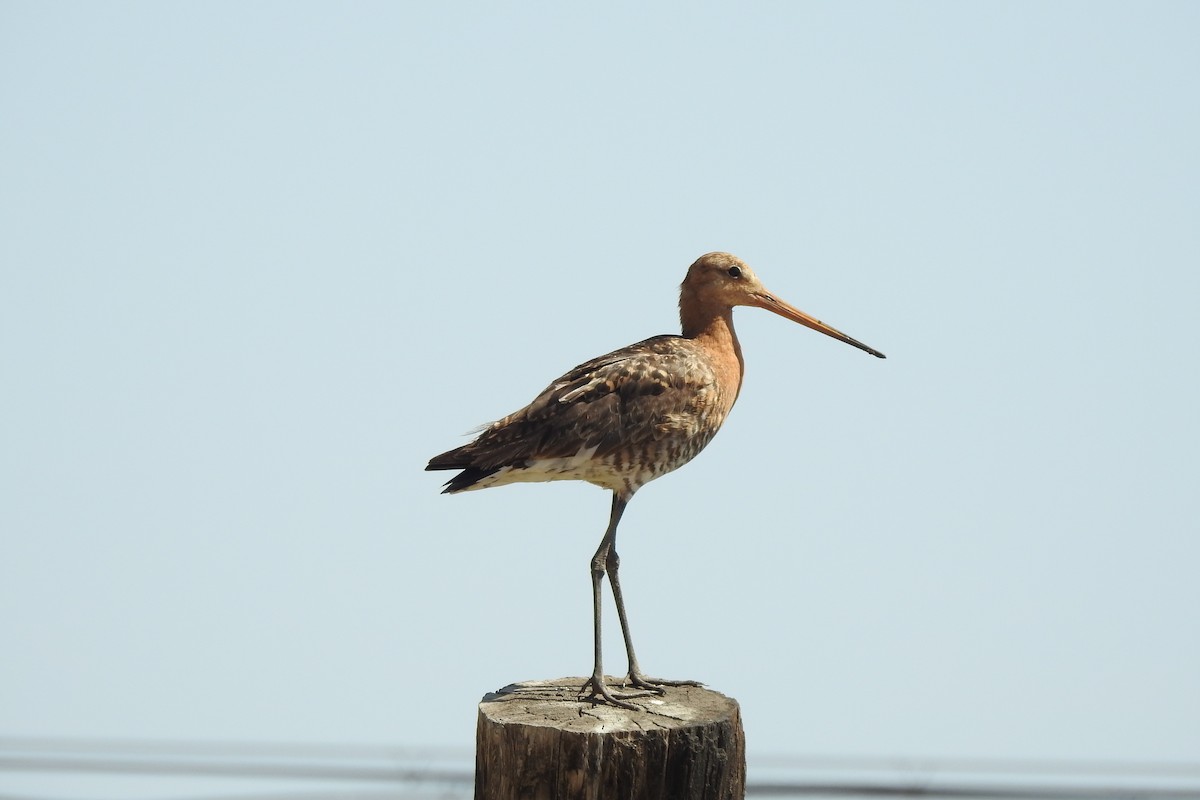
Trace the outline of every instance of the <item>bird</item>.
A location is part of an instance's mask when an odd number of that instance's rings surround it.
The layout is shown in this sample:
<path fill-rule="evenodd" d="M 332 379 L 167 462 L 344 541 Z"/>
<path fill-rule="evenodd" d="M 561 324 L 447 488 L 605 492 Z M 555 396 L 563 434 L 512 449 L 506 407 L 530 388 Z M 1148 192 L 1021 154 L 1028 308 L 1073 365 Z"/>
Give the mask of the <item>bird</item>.
<path fill-rule="evenodd" d="M 555 380 L 524 407 L 484 427 L 473 441 L 431 458 L 425 470 L 459 470 L 442 488 L 450 494 L 516 483 L 567 480 L 584 481 L 613 492 L 608 525 L 590 563 L 594 637 L 593 672 L 579 690 L 593 701 L 637 711 L 631 699 L 663 694 L 666 686 L 699 686 L 698 681 L 653 679 L 642 672 L 633 648 L 620 580 L 616 538 L 618 525 L 632 496 L 649 482 L 683 466 L 701 452 L 719 430 L 738 398 L 744 373 L 743 354 L 733 326 L 733 308 L 744 305 L 767 310 L 882 359 L 887 356 L 789 304 L 767 290 L 751 268 L 741 259 L 726 252 L 711 252 L 692 262 L 680 287 L 679 310 L 682 334 L 655 336 L 582 363 Z M 628 670 L 618 690 L 610 686 L 602 667 L 601 627 L 602 583 L 608 577 L 626 649 Z"/>

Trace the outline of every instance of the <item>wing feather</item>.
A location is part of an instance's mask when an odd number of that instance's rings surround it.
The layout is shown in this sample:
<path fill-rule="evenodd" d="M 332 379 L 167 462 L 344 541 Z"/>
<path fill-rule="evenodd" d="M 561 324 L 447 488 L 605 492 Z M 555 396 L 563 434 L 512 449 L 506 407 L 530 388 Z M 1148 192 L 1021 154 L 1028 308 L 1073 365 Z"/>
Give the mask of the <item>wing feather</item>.
<path fill-rule="evenodd" d="M 519 465 L 531 459 L 572 457 L 583 449 L 596 448 L 595 456 L 602 456 L 620 449 L 650 442 L 694 423 L 694 417 L 703 406 L 703 393 L 714 386 L 716 378 L 710 365 L 687 340 L 677 336 L 657 336 L 581 364 L 554 381 L 526 407 L 488 426 L 473 442 L 433 458 L 426 469 L 472 469 L 486 474 L 505 466 Z"/>

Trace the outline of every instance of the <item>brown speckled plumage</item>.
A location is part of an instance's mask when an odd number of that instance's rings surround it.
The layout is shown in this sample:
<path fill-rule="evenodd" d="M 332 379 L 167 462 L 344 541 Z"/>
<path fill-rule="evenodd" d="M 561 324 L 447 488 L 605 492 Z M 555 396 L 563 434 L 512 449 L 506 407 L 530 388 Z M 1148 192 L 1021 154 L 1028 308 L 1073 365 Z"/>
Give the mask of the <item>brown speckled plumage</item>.
<path fill-rule="evenodd" d="M 722 383 L 711 354 L 699 342 L 677 336 L 657 336 L 586 362 L 560 377 L 524 408 L 488 426 L 474 442 L 431 459 L 429 469 L 462 469 L 446 486 L 446 493 L 523 481 L 554 480 L 583 480 L 616 491 L 632 492 L 653 479 L 674 470 L 695 456 L 717 431 L 735 401 L 741 377 L 731 385 Z M 581 452 L 591 451 L 587 458 L 577 458 Z"/>
<path fill-rule="evenodd" d="M 652 693 L 658 687 L 640 672 L 629 635 L 618 577 L 615 538 L 617 524 L 629 499 L 641 486 L 689 462 L 709 443 L 733 407 L 740 390 L 744 366 L 732 319 L 732 307 L 748 304 L 769 310 L 883 358 L 882 354 L 771 296 L 746 264 L 728 253 L 708 253 L 691 265 L 680 290 L 681 335 L 656 336 L 583 363 L 548 385 L 529 405 L 489 425 L 474 441 L 430 459 L 427 470 L 461 470 L 444 487 L 450 493 L 528 481 L 583 480 L 614 491 L 609 527 L 592 561 L 596 661 L 590 684 L 593 695 L 619 706 L 635 708 L 624 700 L 646 693 L 616 694 L 608 689 L 600 664 L 600 580 L 607 574 L 613 588 L 629 658 L 628 683 Z"/>

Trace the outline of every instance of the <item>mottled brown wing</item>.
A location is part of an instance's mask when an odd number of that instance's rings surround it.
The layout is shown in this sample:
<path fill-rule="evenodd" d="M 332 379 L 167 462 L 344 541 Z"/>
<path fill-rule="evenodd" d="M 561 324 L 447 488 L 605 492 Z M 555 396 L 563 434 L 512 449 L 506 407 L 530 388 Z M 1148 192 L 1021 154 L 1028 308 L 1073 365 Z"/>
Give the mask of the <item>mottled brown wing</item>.
<path fill-rule="evenodd" d="M 524 408 L 490 425 L 474 442 L 433 458 L 426 469 L 456 469 L 475 468 L 485 472 L 539 458 L 571 457 L 584 448 L 597 447 L 596 456 L 666 436 L 697 414 L 696 400 L 716 379 L 712 369 L 688 340 L 675 336 L 658 336 L 583 363 L 556 380 Z"/>

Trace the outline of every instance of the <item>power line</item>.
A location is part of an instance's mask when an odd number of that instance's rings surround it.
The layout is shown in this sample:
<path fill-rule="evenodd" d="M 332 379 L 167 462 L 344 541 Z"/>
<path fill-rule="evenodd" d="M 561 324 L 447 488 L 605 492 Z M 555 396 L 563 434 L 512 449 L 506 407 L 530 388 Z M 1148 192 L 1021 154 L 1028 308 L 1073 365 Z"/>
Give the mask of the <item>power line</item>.
<path fill-rule="evenodd" d="M 267 742 L 244 740 L 138 739 L 103 739 L 80 737 L 26 737 L 0 736 L 0 752 L 39 753 L 69 753 L 95 755 L 123 754 L 141 757 L 174 755 L 183 758 L 228 758 L 237 760 L 275 757 L 286 759 L 351 760 L 401 762 L 442 761 L 460 762 L 473 761 L 474 753 L 464 748 L 401 746 L 355 743 L 289 742 Z M 748 761 L 755 767 L 866 772 L 973 773 L 1044 775 L 1103 775 L 1171 777 L 1200 777 L 1200 762 L 1056 759 L 1032 759 L 981 757 L 845 756 L 832 755 L 751 754 Z"/>
<path fill-rule="evenodd" d="M 474 781 L 469 752 L 447 748 L 408 748 L 368 745 L 280 743 L 114 740 L 0 737 L 0 771 L 252 778 L 386 784 L 389 789 L 319 790 L 300 793 L 309 800 L 320 800 L 328 796 L 374 799 L 408 797 L 415 788 L 435 797 L 462 797 Z M 1101 800 L 1136 797 L 1145 800 L 1200 800 L 1200 765 L 1176 762 L 1109 762 L 984 759 L 919 759 L 795 756 L 774 756 L 750 759 L 752 773 L 758 767 L 810 773 L 803 777 L 747 781 L 747 795 L 757 797 L 872 797 L 995 798 L 999 800 Z M 275 797 L 272 791 L 247 797 L 257 800 Z M 877 773 L 878 779 L 865 779 L 864 774 Z"/>
<path fill-rule="evenodd" d="M 106 753 L 171 754 L 189 757 L 222 756 L 241 757 L 275 756 L 285 758 L 360 759 L 452 759 L 472 756 L 471 752 L 461 748 L 439 747 L 406 747 L 372 744 L 317 742 L 266 742 L 245 740 L 139 739 L 118 739 L 79 737 L 0 736 L 0 751 L 75 752 Z"/>
<path fill-rule="evenodd" d="M 469 771 L 436 770 L 417 768 L 376 767 L 364 765 L 313 764 L 261 761 L 206 761 L 201 759 L 115 758 L 110 756 L 90 757 L 55 756 L 0 756 L 0 770 L 36 772 L 75 772 L 240 777 L 331 780 L 397 783 L 410 782 L 473 783 L 473 773 Z"/>
<path fill-rule="evenodd" d="M 1163 788 L 1143 786 L 1111 786 L 991 785 L 951 784 L 932 786 L 923 786 L 908 784 L 830 783 L 746 783 L 746 796 L 765 797 L 793 797 L 809 795 L 833 797 L 896 797 L 963 798 L 970 800 L 1127 800 L 1134 798 L 1141 800 L 1195 800 L 1200 797 L 1200 788 Z"/>
<path fill-rule="evenodd" d="M 909 772 L 926 773 L 934 772 L 1045 775 L 1143 775 L 1159 777 L 1200 777 L 1200 762 L 1107 760 L 988 758 L 970 757 L 949 757 L 941 758 L 794 755 L 772 754 L 750 756 L 751 763 L 763 767 L 784 767 L 820 770 Z"/>

